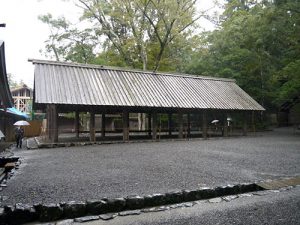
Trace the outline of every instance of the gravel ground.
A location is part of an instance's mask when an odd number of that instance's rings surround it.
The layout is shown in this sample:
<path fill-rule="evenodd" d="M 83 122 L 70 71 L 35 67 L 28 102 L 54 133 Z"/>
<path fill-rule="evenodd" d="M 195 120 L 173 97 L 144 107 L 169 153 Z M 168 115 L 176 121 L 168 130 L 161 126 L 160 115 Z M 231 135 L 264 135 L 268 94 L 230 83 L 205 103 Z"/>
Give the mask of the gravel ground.
<path fill-rule="evenodd" d="M 292 129 L 279 129 L 272 132 L 261 133 L 256 137 L 245 137 L 220 139 L 181 141 L 171 141 L 152 143 L 141 143 L 100 145 L 79 147 L 15 151 L 16 155 L 23 159 L 20 168 L 8 182 L 6 187 L 0 192 L 0 196 L 6 196 L 1 204 L 10 204 L 18 202 L 25 203 L 35 203 L 40 202 L 49 203 L 75 200 L 98 199 L 104 197 L 117 197 L 135 194 L 143 195 L 153 193 L 162 193 L 177 190 L 198 188 L 202 186 L 213 186 L 287 177 L 300 175 L 300 135 L 293 135 Z"/>

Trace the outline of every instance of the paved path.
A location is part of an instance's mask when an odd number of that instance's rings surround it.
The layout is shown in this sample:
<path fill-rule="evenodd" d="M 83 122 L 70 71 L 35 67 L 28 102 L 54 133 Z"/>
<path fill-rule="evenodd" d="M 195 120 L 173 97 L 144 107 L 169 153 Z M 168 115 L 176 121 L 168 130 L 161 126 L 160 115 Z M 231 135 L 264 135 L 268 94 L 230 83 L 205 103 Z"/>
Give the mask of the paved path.
<path fill-rule="evenodd" d="M 100 145 L 80 147 L 16 151 L 16 155 L 22 157 L 23 161 L 19 169 L 0 194 L 9 197 L 1 204 L 16 203 L 57 202 L 73 200 L 98 199 L 104 197 L 114 197 L 135 194 L 139 195 L 185 189 L 192 189 L 204 186 L 213 186 L 285 177 L 300 176 L 300 135 L 293 135 L 292 130 L 280 129 L 273 132 L 267 132 L 255 137 L 246 137 L 222 139 L 179 141 L 155 143 L 141 143 Z"/>

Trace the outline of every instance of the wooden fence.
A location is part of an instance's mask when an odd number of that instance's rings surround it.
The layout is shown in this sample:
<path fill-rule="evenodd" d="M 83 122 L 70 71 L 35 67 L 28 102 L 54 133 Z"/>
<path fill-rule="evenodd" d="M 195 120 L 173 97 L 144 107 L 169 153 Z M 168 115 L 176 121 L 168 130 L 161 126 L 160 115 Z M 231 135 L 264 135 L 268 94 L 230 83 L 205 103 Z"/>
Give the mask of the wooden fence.
<path fill-rule="evenodd" d="M 42 121 L 38 121 L 34 120 L 36 121 L 29 121 L 30 125 L 31 126 L 24 126 L 24 135 L 25 137 L 29 137 L 40 136 L 42 127 Z"/>

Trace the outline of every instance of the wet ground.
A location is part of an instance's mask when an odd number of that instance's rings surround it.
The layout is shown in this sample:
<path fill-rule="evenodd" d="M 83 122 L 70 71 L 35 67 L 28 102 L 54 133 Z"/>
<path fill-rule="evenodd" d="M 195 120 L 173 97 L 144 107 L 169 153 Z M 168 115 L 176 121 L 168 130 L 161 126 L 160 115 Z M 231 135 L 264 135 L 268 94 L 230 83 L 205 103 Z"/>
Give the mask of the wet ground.
<path fill-rule="evenodd" d="M 237 183 L 296 176 L 300 176 L 300 136 L 294 134 L 292 129 L 278 129 L 272 132 L 259 133 L 257 137 L 241 137 L 212 139 L 208 140 L 170 141 L 151 143 L 136 143 L 100 145 L 78 147 L 32 150 L 16 150 L 14 154 L 23 158 L 20 168 L 7 183 L 7 187 L 0 192 L 0 196 L 6 196 L 1 204 L 47 202 L 45 203 L 75 200 L 98 199 L 104 197 L 115 197 L 136 194 L 142 195 L 146 194 L 168 192 L 173 190 L 192 189 L 204 186 L 213 186 Z"/>

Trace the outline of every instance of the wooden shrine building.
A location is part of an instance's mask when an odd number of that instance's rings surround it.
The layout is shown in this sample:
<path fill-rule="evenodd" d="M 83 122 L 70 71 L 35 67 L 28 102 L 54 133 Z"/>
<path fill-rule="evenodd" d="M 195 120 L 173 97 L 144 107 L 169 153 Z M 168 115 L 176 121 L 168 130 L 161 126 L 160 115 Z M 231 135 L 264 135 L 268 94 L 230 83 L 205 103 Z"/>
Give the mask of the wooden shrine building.
<path fill-rule="evenodd" d="M 89 129 L 90 141 L 95 141 L 95 114 L 102 114 L 102 124 L 105 120 L 105 115 L 112 113 L 122 113 L 122 119 L 123 141 L 129 140 L 129 113 L 143 113 L 148 115 L 148 133 L 156 140 L 158 130 L 157 115 L 161 113 L 168 114 L 171 121 L 172 115 L 176 114 L 178 125 L 178 138 L 183 138 L 184 129 L 183 118 L 187 118 L 187 133 L 190 133 L 189 114 L 198 114 L 201 121 L 202 137 L 207 138 L 207 116 L 213 112 L 221 113 L 225 118 L 228 112 L 240 111 L 246 115 L 250 113 L 265 110 L 260 105 L 236 84 L 234 80 L 228 79 L 159 73 L 121 69 L 92 65 L 51 61 L 37 60 L 30 60 L 35 65 L 34 80 L 34 94 L 33 105 L 34 109 L 46 110 L 47 116 L 47 134 L 50 141 L 58 142 L 58 113 L 75 112 L 76 124 L 75 129 L 78 137 L 79 133 L 78 121 L 80 112 L 89 112 L 90 116 Z M 227 133 L 227 121 L 224 119 L 224 137 Z M 101 136 L 105 137 L 105 126 L 102 125 Z M 244 122 L 244 129 L 248 125 Z"/>

